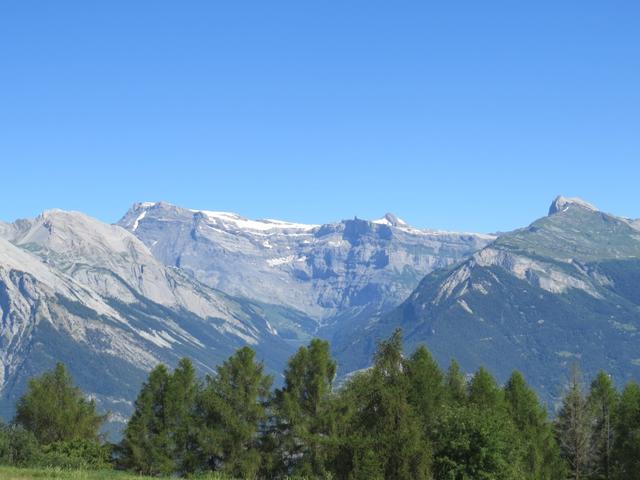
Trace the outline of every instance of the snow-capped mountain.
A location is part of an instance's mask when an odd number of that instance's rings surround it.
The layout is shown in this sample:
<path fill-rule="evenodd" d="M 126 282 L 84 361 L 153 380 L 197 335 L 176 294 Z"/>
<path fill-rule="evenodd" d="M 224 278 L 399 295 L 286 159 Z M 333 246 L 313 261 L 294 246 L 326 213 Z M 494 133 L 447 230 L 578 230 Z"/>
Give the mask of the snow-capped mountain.
<path fill-rule="evenodd" d="M 192 357 L 201 371 L 210 369 L 240 346 L 250 343 L 273 371 L 279 371 L 288 355 L 296 347 L 281 338 L 270 322 L 278 323 L 283 315 L 289 320 L 297 316 L 283 307 L 265 305 L 230 296 L 199 283 L 178 269 L 167 267 L 156 259 L 141 241 L 121 227 L 105 224 L 80 213 L 49 210 L 35 219 L 0 225 L 0 398 L 1 416 L 11 418 L 13 403 L 23 390 L 27 379 L 59 361 L 64 361 L 84 390 L 98 399 L 102 407 L 115 413 L 114 421 L 122 420 L 128 413 L 134 396 L 147 371 L 160 361 L 173 365 L 183 356 Z"/>
<path fill-rule="evenodd" d="M 0 224 L 0 415 L 7 419 L 28 378 L 52 367 L 56 361 L 65 361 L 82 388 L 115 414 L 115 422 L 124 420 L 146 371 L 160 361 L 173 366 L 182 355 L 192 357 L 200 371 L 207 371 L 242 345 L 251 344 L 270 370 L 277 373 L 297 346 L 314 335 L 332 339 L 342 374 L 366 366 L 377 341 L 399 326 L 403 327 L 409 348 L 425 342 L 443 364 L 455 356 L 468 371 L 483 363 L 503 378 L 515 367 L 522 370 L 545 398 L 552 400 L 567 364 L 578 359 L 587 371 L 604 367 L 620 380 L 640 378 L 637 342 L 640 323 L 640 222 L 603 213 L 581 199 L 559 197 L 551 204 L 549 215 L 520 230 L 496 236 L 417 229 L 391 214 L 372 221 L 353 219 L 325 225 L 311 225 L 275 220 L 250 220 L 233 213 L 186 209 L 160 202 L 135 204 L 117 225 L 107 225 L 78 212 L 48 211 L 33 219 Z"/>
<path fill-rule="evenodd" d="M 187 209 L 160 202 L 135 204 L 118 224 L 134 234 L 164 263 L 186 271 L 199 281 L 228 293 L 292 308 L 311 318 L 316 325 L 329 328 L 340 320 L 340 326 L 348 319 L 390 309 L 404 300 L 424 276 L 435 269 L 453 265 L 494 240 L 494 236 L 466 233 L 457 233 L 415 229 L 390 213 L 375 221 L 355 219 L 324 225 L 311 225 L 272 220 L 250 220 L 233 213 Z M 280 325 L 278 330 L 291 335 L 299 335 L 295 327 Z"/>
<path fill-rule="evenodd" d="M 122 422 L 131 409 L 131 402 L 148 370 L 160 361 L 173 366 L 181 356 L 190 356 L 201 371 L 209 370 L 241 345 L 251 344 L 270 370 L 278 373 L 293 350 L 324 324 L 338 318 L 387 310 L 397 304 L 413 289 L 425 272 L 459 261 L 494 239 L 489 236 L 416 230 L 392 215 L 370 222 L 356 219 L 329 225 L 308 225 L 272 220 L 252 221 L 231 213 L 187 210 L 161 203 L 135 205 L 118 225 L 108 225 L 78 212 L 50 210 L 35 218 L 0 224 L 0 417 L 11 418 L 14 403 L 24 389 L 27 379 L 63 360 L 82 388 L 113 413 L 113 422 Z"/>
<path fill-rule="evenodd" d="M 386 316 L 365 324 L 337 339 L 336 350 L 341 364 L 346 371 L 366 366 L 376 341 L 402 326 L 409 348 L 424 343 L 432 350 L 436 358 L 445 365 L 454 356 L 468 372 L 484 365 L 504 380 L 515 369 L 519 369 L 546 400 L 552 401 L 560 392 L 569 364 L 577 361 L 590 377 L 600 369 L 606 369 L 619 382 L 640 379 L 640 236 L 636 221 L 604 213 L 583 200 L 559 197 L 552 203 L 548 216 L 536 221 L 529 226 L 504 235 L 457 266 L 429 274 L 402 305 Z"/>

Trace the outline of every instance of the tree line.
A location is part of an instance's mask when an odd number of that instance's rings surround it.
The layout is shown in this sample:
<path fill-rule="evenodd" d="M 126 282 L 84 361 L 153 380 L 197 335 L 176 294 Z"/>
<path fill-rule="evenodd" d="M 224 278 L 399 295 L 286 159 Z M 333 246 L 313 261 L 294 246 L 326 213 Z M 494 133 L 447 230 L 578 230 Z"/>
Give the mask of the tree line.
<path fill-rule="evenodd" d="M 26 394 L 19 400 L 13 422 L 0 428 L 0 462 L 18 465 L 51 464 L 96 468 L 108 466 L 149 475 L 195 476 L 208 472 L 220 472 L 234 478 L 253 479 L 289 478 L 367 480 L 388 479 L 485 480 L 629 480 L 640 479 L 640 385 L 631 382 L 619 393 L 609 375 L 601 371 L 585 390 L 577 368 L 573 369 L 555 419 L 551 418 L 521 374 L 515 371 L 502 387 L 483 367 L 467 379 L 455 361 L 443 372 L 425 347 L 418 347 L 409 357 L 404 357 L 400 330 L 378 344 L 372 367 L 349 377 L 339 388 L 335 388 L 336 362 L 331 358 L 329 342 L 316 339 L 300 349 L 289 359 L 281 388 L 272 389 L 273 381 L 249 347 L 242 348 L 216 368 L 215 373 L 199 379 L 190 360 L 183 358 L 172 372 L 162 364 L 152 370 L 136 398 L 134 411 L 124 430 L 121 442 L 115 445 L 107 444 L 99 433 L 106 417 L 97 413 L 95 402 L 86 399 L 62 365 L 30 381 Z"/>

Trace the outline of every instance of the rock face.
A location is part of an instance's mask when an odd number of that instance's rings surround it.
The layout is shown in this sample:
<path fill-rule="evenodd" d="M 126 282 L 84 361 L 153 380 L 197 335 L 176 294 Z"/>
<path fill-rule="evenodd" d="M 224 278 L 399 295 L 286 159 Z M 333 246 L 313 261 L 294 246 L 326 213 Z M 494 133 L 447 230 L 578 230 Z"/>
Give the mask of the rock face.
<path fill-rule="evenodd" d="M 436 271 L 427 276 L 405 302 L 391 313 L 365 325 L 343 337 L 337 347 L 339 358 L 346 371 L 366 366 L 377 340 L 389 334 L 397 327 L 403 328 L 409 349 L 424 342 L 444 365 L 454 356 L 469 372 L 484 364 L 503 381 L 515 369 L 520 370 L 546 400 L 552 403 L 558 395 L 569 364 L 578 361 L 589 376 L 599 369 L 606 369 L 620 382 L 640 378 L 640 234 L 632 221 L 600 212 L 583 200 L 559 198 L 552 203 L 549 216 L 536 221 L 528 227 L 504 235 L 454 268 Z"/>
<path fill-rule="evenodd" d="M 436 269 L 452 265 L 467 257 L 493 240 L 494 236 L 420 230 L 413 228 L 390 213 L 375 221 L 356 219 L 325 225 L 309 225 L 270 220 L 249 220 L 233 213 L 190 210 L 160 202 L 135 204 L 118 224 L 137 236 L 163 264 L 179 267 L 201 282 L 230 294 L 256 299 L 262 302 L 283 305 L 301 312 L 315 321 L 313 328 L 331 329 L 353 318 L 387 310 L 397 305 L 406 298 L 424 275 Z M 293 336 L 300 335 L 295 326 L 279 325 L 278 330 Z"/>
<path fill-rule="evenodd" d="M 6 419 L 11 418 L 15 401 L 23 391 L 28 378 L 52 367 L 57 360 L 65 362 L 83 389 L 98 400 L 101 407 L 114 413 L 112 420 L 122 422 L 129 412 L 138 389 L 148 370 L 159 362 L 174 364 L 183 356 L 191 357 L 200 371 L 208 371 L 242 345 L 251 344 L 270 370 L 278 372 L 296 345 L 282 339 L 270 322 L 304 320 L 285 308 L 261 304 L 230 296 L 199 283 L 177 269 L 167 267 L 156 259 L 142 242 L 123 228 L 105 224 L 79 213 L 50 210 L 35 219 L 0 225 L 0 317 L 2 321 L 0 333 L 0 415 Z"/>
<path fill-rule="evenodd" d="M 375 221 L 355 219 L 324 225 L 310 225 L 272 220 L 249 220 L 233 213 L 190 210 L 163 203 L 136 203 L 117 225 L 107 225 L 80 213 L 53 210 L 32 219 L 0 224 L 0 415 L 8 420 L 28 378 L 52 367 L 57 360 L 65 362 L 82 388 L 114 414 L 114 423 L 124 421 L 146 372 L 159 361 L 173 366 L 181 356 L 191 356 L 200 372 L 208 371 L 242 345 L 251 344 L 271 372 L 279 372 L 294 349 L 313 334 L 332 339 L 342 374 L 368 366 L 377 341 L 402 326 L 409 350 L 424 342 L 443 365 L 455 356 L 468 372 L 484 364 L 503 381 L 513 369 L 520 369 L 547 401 L 554 402 L 568 365 L 578 360 L 588 375 L 604 367 L 620 382 L 640 378 L 640 222 L 603 213 L 583 200 L 556 197 L 548 215 L 527 227 L 498 237 L 415 229 L 391 213 Z"/>
<path fill-rule="evenodd" d="M 27 379 L 63 360 L 83 390 L 97 399 L 101 408 L 112 412 L 112 429 L 116 431 L 131 410 L 132 402 L 148 370 L 161 361 L 172 366 L 183 356 L 190 357 L 201 372 L 209 371 L 241 345 L 251 344 L 271 372 L 279 374 L 291 352 L 322 327 L 371 312 L 385 311 L 401 302 L 428 271 L 455 263 L 494 239 L 490 236 L 418 231 L 390 214 L 374 222 L 355 219 L 331 225 L 305 225 L 272 220 L 252 221 L 230 213 L 192 211 L 161 203 L 135 205 L 118 225 L 108 225 L 80 213 L 50 210 L 35 218 L 0 224 L 0 416 L 10 420 L 16 400 L 25 389 Z"/>
<path fill-rule="evenodd" d="M 572 197 L 574 198 L 559 196 L 554 199 L 549 209 L 549 215 L 553 215 L 557 213 L 563 212 L 572 206 L 581 208 L 593 211 L 598 211 L 595 207 L 589 203 L 579 198 Z"/>

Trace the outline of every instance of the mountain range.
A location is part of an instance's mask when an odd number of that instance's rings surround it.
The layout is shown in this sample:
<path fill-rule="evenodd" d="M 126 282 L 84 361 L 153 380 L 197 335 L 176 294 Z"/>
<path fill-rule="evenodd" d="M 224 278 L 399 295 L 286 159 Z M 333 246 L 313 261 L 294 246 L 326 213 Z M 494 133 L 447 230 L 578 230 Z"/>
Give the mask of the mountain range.
<path fill-rule="evenodd" d="M 637 221 L 603 213 L 583 200 L 558 197 L 551 205 L 548 216 L 537 220 L 527 227 L 503 235 L 456 266 L 428 274 L 403 304 L 388 314 L 370 319 L 344 335 L 335 338 L 335 347 L 344 371 L 366 367 L 378 339 L 401 327 L 409 350 L 419 344 L 426 344 L 443 366 L 455 357 L 468 372 L 483 364 L 503 382 L 514 369 L 522 371 L 541 396 L 551 407 L 557 398 L 571 363 L 577 362 L 589 377 L 603 368 L 620 383 L 640 378 L 640 227 Z"/>
<path fill-rule="evenodd" d="M 302 225 L 276 221 L 251 221 L 234 214 L 187 210 L 162 203 L 135 204 L 117 225 L 106 224 L 78 212 L 48 211 L 35 218 L 0 225 L 0 416 L 9 419 L 29 377 L 53 366 L 56 361 L 65 362 L 83 390 L 98 400 L 101 408 L 112 412 L 111 421 L 122 423 L 131 410 L 132 400 L 148 370 L 160 361 L 173 366 L 182 355 L 192 357 L 201 373 L 209 371 L 238 347 L 247 344 L 254 347 L 270 372 L 278 374 L 291 352 L 322 329 L 341 320 L 344 324 L 368 311 L 379 313 L 399 304 L 430 270 L 457 262 L 493 239 L 489 236 L 420 231 L 389 215 L 377 222 L 352 220 L 324 226 Z"/>
<path fill-rule="evenodd" d="M 131 232 L 144 242 L 156 258 L 166 265 L 181 269 L 202 283 L 230 294 L 288 307 L 307 317 L 310 321 L 302 325 L 277 325 L 280 335 L 296 338 L 336 327 L 342 329 L 353 319 L 386 311 L 402 302 L 425 275 L 433 270 L 453 265 L 496 238 L 490 235 L 455 233 L 415 229 L 391 213 L 375 221 L 355 219 L 324 225 L 311 225 L 271 220 L 249 220 L 233 213 L 190 210 L 159 202 L 135 204 L 117 224 Z"/>
<path fill-rule="evenodd" d="M 233 213 L 188 209 L 161 202 L 137 203 L 113 226 L 76 212 L 47 211 L 35 218 L 0 224 L 0 417 L 9 418 L 28 378 L 64 360 L 81 387 L 112 413 L 112 428 L 117 429 L 131 411 L 133 399 L 148 370 L 160 361 L 173 366 L 182 355 L 191 357 L 202 374 L 242 345 L 250 344 L 276 378 L 290 353 L 313 336 L 331 339 L 342 375 L 368 366 L 376 342 L 400 326 L 409 349 L 424 342 L 443 366 L 454 356 L 468 372 L 484 364 L 502 380 L 515 368 L 520 369 L 545 400 L 552 404 L 569 363 L 579 361 L 588 374 L 603 367 L 621 381 L 640 378 L 640 222 L 604 213 L 582 200 L 557 197 L 546 216 L 524 228 L 499 235 L 447 232 L 414 228 L 391 213 L 372 221 L 355 218 L 325 225 L 310 225 L 267 219 L 254 221 Z"/>

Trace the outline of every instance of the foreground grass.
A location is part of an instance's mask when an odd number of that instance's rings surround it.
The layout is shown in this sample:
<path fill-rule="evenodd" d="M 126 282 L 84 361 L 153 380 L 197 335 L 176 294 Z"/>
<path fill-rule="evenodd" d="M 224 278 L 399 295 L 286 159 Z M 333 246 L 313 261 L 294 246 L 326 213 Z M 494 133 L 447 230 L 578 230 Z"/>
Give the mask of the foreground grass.
<path fill-rule="evenodd" d="M 68 470 L 57 468 L 46 468 L 40 469 L 5 467 L 0 466 L 0 479 L 3 480 L 94 480 L 136 480 L 151 479 L 158 480 L 158 477 L 148 477 L 110 470 L 94 471 Z M 228 477 L 222 476 L 216 474 L 212 474 L 201 477 L 197 477 L 197 480 L 233 480 Z"/>

